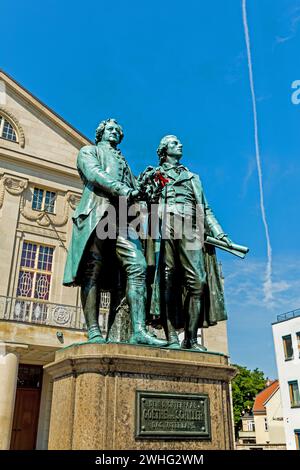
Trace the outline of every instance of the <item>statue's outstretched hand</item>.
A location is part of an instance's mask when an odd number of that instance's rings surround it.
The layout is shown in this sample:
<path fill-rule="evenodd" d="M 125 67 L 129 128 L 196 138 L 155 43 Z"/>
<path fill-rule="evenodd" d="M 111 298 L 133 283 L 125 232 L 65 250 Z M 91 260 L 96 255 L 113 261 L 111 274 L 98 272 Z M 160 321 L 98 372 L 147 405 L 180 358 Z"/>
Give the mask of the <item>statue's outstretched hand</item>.
<path fill-rule="evenodd" d="M 222 241 L 226 243 L 230 249 L 231 247 L 232 249 L 232 243 L 233 243 L 231 239 L 226 235 L 228 234 L 222 233 L 220 234 L 216 237 L 217 239 Z"/>

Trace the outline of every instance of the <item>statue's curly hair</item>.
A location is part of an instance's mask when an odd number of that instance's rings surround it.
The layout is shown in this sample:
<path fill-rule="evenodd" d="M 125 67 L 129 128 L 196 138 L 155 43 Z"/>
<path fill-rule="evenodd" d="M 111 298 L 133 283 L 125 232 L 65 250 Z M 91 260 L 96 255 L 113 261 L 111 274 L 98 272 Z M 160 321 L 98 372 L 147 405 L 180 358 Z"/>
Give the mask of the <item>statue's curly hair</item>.
<path fill-rule="evenodd" d="M 166 155 L 167 145 L 168 147 L 168 141 L 172 138 L 178 138 L 174 135 L 165 135 L 161 140 L 159 145 L 157 149 L 157 153 L 159 157 L 160 163 L 163 163 L 165 159 Z"/>
<path fill-rule="evenodd" d="M 118 126 L 120 133 L 120 140 L 119 144 L 121 142 L 124 136 L 123 130 L 122 128 L 116 120 L 117 119 L 111 118 L 109 118 L 109 119 L 101 121 L 96 130 L 95 137 L 95 144 L 97 145 L 102 139 L 103 134 L 107 123 L 109 122 L 113 122 L 118 125 Z"/>

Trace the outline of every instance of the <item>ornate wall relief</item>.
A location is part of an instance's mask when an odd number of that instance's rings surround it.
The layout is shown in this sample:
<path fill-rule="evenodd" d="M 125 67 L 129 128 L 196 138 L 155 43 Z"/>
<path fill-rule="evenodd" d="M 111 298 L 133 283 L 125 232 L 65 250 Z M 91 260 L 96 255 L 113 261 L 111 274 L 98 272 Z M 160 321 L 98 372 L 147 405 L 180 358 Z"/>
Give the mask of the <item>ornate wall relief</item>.
<path fill-rule="evenodd" d="M 81 197 L 79 194 L 73 193 L 69 191 L 67 194 L 67 200 L 72 210 L 76 210 L 75 209 L 79 202 Z"/>
<path fill-rule="evenodd" d="M 21 199 L 20 208 L 21 215 L 28 220 L 37 222 L 37 224 L 43 227 L 47 227 L 51 225 L 57 227 L 61 227 L 65 225 L 68 221 L 69 217 L 69 208 L 74 209 L 81 197 L 77 194 L 69 191 L 64 195 L 64 211 L 62 215 L 54 214 L 49 213 L 44 211 L 37 211 L 28 206 L 28 201 L 23 194 Z"/>
<path fill-rule="evenodd" d="M 2 206 L 4 201 L 5 191 L 6 191 L 11 194 L 16 196 L 21 195 L 28 185 L 28 181 L 27 179 L 23 179 L 15 176 L 11 176 L 6 174 L 3 174 L 0 178 L 0 209 Z"/>

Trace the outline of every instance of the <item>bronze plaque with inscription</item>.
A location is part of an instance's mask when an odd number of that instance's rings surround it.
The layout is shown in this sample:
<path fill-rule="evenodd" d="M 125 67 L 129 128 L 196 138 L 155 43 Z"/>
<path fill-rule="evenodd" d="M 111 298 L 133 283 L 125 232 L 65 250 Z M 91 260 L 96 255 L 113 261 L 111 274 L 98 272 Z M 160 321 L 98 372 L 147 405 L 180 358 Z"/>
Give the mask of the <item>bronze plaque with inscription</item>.
<path fill-rule="evenodd" d="M 174 393 L 143 391 L 136 391 L 136 438 L 142 438 L 185 439 L 200 439 L 207 440 L 211 439 L 209 399 L 207 394 Z"/>

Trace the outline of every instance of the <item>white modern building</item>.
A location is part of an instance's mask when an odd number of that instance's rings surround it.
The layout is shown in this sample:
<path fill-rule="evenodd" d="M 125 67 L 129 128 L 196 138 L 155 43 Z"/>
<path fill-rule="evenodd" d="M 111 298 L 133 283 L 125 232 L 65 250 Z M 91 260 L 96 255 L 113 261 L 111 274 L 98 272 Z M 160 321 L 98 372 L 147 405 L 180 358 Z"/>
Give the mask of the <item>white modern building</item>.
<path fill-rule="evenodd" d="M 277 323 L 272 324 L 276 359 L 281 393 L 286 439 L 286 445 L 288 450 L 300 450 L 300 357 L 300 309 L 277 316 Z"/>

